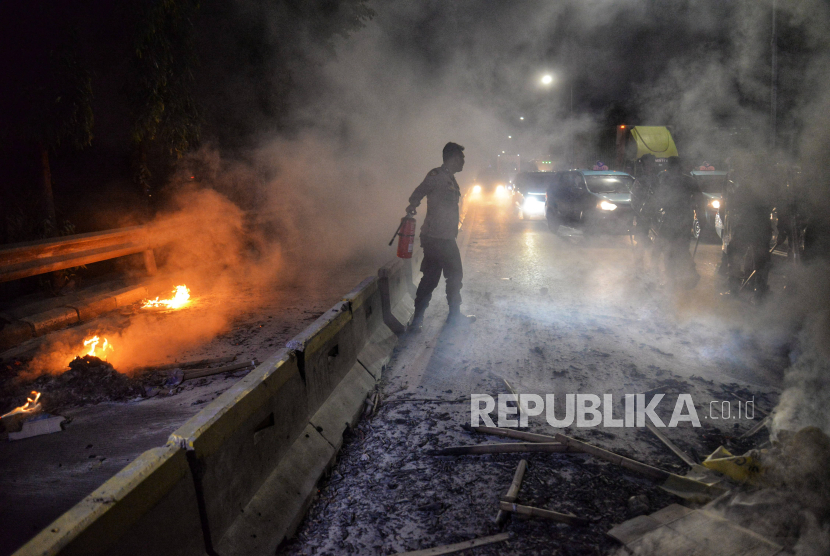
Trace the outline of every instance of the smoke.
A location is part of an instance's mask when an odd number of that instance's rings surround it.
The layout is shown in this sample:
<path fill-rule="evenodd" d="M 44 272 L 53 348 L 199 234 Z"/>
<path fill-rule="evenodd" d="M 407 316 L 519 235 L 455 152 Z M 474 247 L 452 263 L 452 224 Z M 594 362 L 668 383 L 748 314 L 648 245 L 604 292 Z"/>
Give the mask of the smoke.
<path fill-rule="evenodd" d="M 61 334 L 57 340 L 44 346 L 29 365 L 30 372 L 22 378 L 29 379 L 43 373 L 61 374 L 74 357 L 89 352 L 83 345 L 83 340 L 98 335 L 102 344 L 105 337 L 112 349 L 99 354 L 121 372 L 130 373 L 134 368 L 169 362 L 187 350 L 208 342 L 228 329 L 233 320 L 268 294 L 284 269 L 279 245 L 268 241 L 257 231 L 246 225 L 244 212 L 220 193 L 209 189 L 182 192 L 175 201 L 172 209 L 147 225 L 148 232 L 162 247 L 156 250 L 157 263 L 161 271 L 158 280 L 147 287 L 152 291 L 158 292 L 162 298 L 171 297 L 172 286 L 182 284 L 190 289 L 192 300 L 185 308 L 161 314 L 147 311 L 132 315 L 126 325 L 116 317 Z"/>

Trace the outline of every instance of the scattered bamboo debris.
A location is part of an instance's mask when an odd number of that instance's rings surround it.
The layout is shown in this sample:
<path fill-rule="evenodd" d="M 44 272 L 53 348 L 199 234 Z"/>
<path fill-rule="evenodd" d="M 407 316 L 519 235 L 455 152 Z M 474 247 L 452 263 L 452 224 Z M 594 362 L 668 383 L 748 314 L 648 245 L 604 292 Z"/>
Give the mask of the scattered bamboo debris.
<path fill-rule="evenodd" d="M 135 373 L 153 372 L 164 371 L 177 368 L 183 368 L 181 369 L 231 362 L 235 360 L 236 356 L 227 356 L 225 357 L 198 360 L 187 362 L 176 362 L 167 364 L 151 366 L 140 367 L 134 370 Z"/>
<path fill-rule="evenodd" d="M 371 414 L 372 416 L 376 415 L 380 401 L 380 392 L 376 390 L 374 397 L 374 401 Z"/>
<path fill-rule="evenodd" d="M 543 435 L 493 427 L 473 427 L 472 430 L 480 433 L 524 439 L 533 442 L 559 442 L 573 448 L 569 451 L 583 452 L 605 460 L 609 462 L 650 477 L 656 480 L 664 480 L 670 477 L 671 473 L 625 457 L 592 445 L 558 433 L 553 436 Z"/>
<path fill-rule="evenodd" d="M 684 452 L 678 447 L 667 437 L 652 424 L 647 422 L 646 423 L 646 427 L 665 445 L 676 455 L 688 465 L 691 467 L 698 463 L 691 457 Z"/>
<path fill-rule="evenodd" d="M 625 457 L 603 449 L 566 436 L 557 432 L 554 438 L 558 441 L 579 449 L 581 451 L 595 456 L 630 470 L 638 472 L 657 480 L 664 480 L 670 477 L 672 474 L 668 472 L 648 465 Z"/>
<path fill-rule="evenodd" d="M 523 459 L 520 462 L 514 475 L 514 477 L 510 487 L 506 495 L 501 499 L 508 502 L 515 502 L 518 496 L 518 493 L 520 489 L 524 474 L 527 468 L 527 461 Z"/>
<path fill-rule="evenodd" d="M 499 506 L 502 511 L 524 515 L 543 518 L 573 525 L 585 525 L 589 523 L 588 519 L 578 517 L 571 514 L 565 514 L 545 509 L 521 505 L 505 501 L 501 501 Z"/>
<path fill-rule="evenodd" d="M 768 412 L 758 407 L 753 400 L 752 402 L 754 411 L 758 413 L 763 417 L 769 416 Z M 738 400 L 744 403 L 749 403 L 751 402 L 733 392 L 730 392 L 731 395 Z"/>
<path fill-rule="evenodd" d="M 427 403 L 447 403 L 451 404 L 456 403 L 462 403 L 469 404 L 469 398 L 444 399 L 434 398 L 398 398 L 400 399 L 384 400 L 384 404 L 387 405 L 397 403 L 408 403 L 412 402 Z"/>
<path fill-rule="evenodd" d="M 440 456 L 479 455 L 485 454 L 506 453 L 543 452 L 553 453 L 575 451 L 568 446 L 564 444 L 556 442 L 550 442 L 546 443 L 515 443 L 483 444 L 467 446 L 456 446 L 428 451 L 427 455 Z"/>
<path fill-rule="evenodd" d="M 765 418 L 758 423 L 751 429 L 738 438 L 743 439 L 749 438 L 753 436 L 762 430 L 767 424 L 770 420 L 771 417 L 768 414 Z"/>
<path fill-rule="evenodd" d="M 469 430 L 479 433 L 511 438 L 537 443 L 546 443 L 557 442 L 557 440 L 552 436 L 533 433 L 517 430 L 483 426 L 481 427 L 469 427 Z"/>
<path fill-rule="evenodd" d="M 507 388 L 510 392 L 515 398 L 519 416 L 521 416 L 523 412 L 519 396 L 517 392 L 504 377 L 502 379 Z"/>
<path fill-rule="evenodd" d="M 398 553 L 397 556 L 435 556 L 449 554 L 476 547 L 505 541 L 510 538 L 510 533 L 500 533 L 500 534 L 474 539 L 458 543 L 419 550 L 402 553 Z"/>
<path fill-rule="evenodd" d="M 250 367 L 255 367 L 259 364 L 257 360 L 250 360 L 230 365 L 216 368 L 194 369 L 185 371 L 184 374 L 183 381 L 201 378 L 221 373 L 233 371 Z"/>
<path fill-rule="evenodd" d="M 506 495 L 502 497 L 501 501 L 512 503 L 516 501 L 527 466 L 527 460 L 521 459 L 518 465 L 511 484 Z M 502 525 L 510 513 L 500 509 L 495 520 L 496 525 Z"/>

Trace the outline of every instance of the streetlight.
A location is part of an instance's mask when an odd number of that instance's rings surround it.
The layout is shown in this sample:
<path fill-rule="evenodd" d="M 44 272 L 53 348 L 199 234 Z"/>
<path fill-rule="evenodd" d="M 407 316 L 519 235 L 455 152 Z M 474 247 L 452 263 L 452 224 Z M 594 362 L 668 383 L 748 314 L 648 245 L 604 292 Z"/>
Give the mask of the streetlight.
<path fill-rule="evenodd" d="M 574 143 L 573 120 L 573 79 L 572 77 L 568 80 L 569 82 L 570 110 L 569 115 L 571 132 L 570 143 L 570 160 L 567 162 L 572 165 L 574 156 L 574 148 L 573 141 Z M 553 74 L 547 73 L 541 77 L 540 81 L 543 86 L 547 88 L 554 82 Z M 550 103 L 549 99 L 548 103 Z"/>

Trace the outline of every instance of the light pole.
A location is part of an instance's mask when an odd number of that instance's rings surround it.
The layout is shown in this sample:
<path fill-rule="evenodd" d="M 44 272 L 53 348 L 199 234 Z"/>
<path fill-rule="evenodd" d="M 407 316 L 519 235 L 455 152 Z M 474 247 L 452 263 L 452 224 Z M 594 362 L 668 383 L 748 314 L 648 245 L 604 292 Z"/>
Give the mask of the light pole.
<path fill-rule="evenodd" d="M 574 153 L 573 108 L 573 81 L 569 79 L 569 143 L 567 164 L 571 167 L 573 166 Z M 546 88 L 550 87 L 553 83 L 554 79 L 552 74 L 546 73 L 540 79 L 541 84 Z M 548 97 L 548 111 L 551 112 L 550 100 Z"/>
<path fill-rule="evenodd" d="M 772 23 L 771 46 L 771 76 L 770 111 L 770 147 L 774 150 L 776 146 L 777 124 L 777 74 L 778 70 L 777 65 L 777 40 L 776 17 L 776 0 L 772 1 Z"/>

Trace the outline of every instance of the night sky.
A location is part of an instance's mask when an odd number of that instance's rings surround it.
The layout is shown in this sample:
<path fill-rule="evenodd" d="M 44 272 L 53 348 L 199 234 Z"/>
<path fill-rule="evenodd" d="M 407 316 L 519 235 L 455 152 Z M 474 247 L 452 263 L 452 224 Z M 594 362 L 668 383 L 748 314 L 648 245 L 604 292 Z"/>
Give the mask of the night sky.
<path fill-rule="evenodd" d="M 472 126 L 458 135 L 480 142 L 480 165 L 503 148 L 542 157 L 564 147 L 565 130 L 617 123 L 672 125 L 689 137 L 715 127 L 745 127 L 763 143 L 768 142 L 771 68 L 772 1 L 676 0 L 596 0 L 565 2 L 523 1 L 391 2 L 327 1 L 305 2 L 248 0 L 230 3 L 204 0 L 191 19 L 196 58 L 193 96 L 201 115 L 201 138 L 192 148 L 209 145 L 225 157 L 250 160 L 250 153 L 275 140 L 290 141 L 307 132 L 323 134 L 337 142 L 353 164 L 371 160 L 372 145 L 398 141 L 397 150 L 412 149 L 399 135 L 427 114 L 445 114 Z M 92 145 L 79 151 L 64 143 L 51 151 L 56 204 L 83 232 L 143 219 L 128 209 L 140 196 L 132 182 L 132 110 L 128 102 L 136 30 L 151 0 L 118 3 L 84 2 L 7 1 L 0 4 L 0 69 L 5 77 L 0 85 L 3 207 L 20 206 L 39 179 L 38 133 L 30 123 L 42 102 L 38 94 L 49 78 L 51 53 L 70 48 L 92 74 L 94 124 Z M 806 2 L 778 1 L 778 129 L 781 142 L 792 156 L 821 150 L 822 133 L 809 130 L 823 102 L 828 71 L 828 4 L 814 0 Z M 158 143 L 150 153 L 156 188 L 166 188 L 178 164 Z M 549 89 L 540 88 L 539 77 L 548 71 L 556 78 Z M 476 116 L 462 115 L 461 102 Z"/>

